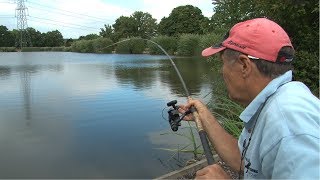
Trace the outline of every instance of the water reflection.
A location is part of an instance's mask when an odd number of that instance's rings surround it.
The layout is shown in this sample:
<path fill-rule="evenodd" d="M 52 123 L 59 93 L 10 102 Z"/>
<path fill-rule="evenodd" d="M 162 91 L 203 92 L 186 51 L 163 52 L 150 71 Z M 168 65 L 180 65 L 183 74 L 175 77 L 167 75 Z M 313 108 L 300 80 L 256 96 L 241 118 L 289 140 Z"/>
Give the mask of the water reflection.
<path fill-rule="evenodd" d="M 162 118 L 161 111 L 167 102 L 177 98 L 180 102 L 185 100 L 183 89 L 173 68 L 165 56 L 131 55 L 108 55 L 65 53 L 45 53 L 0 53 L 0 68 L 0 144 L 0 178 L 153 178 L 179 167 L 172 162 L 168 162 L 164 167 L 164 162 L 171 157 L 172 153 L 156 149 L 161 147 L 169 148 L 183 142 L 174 138 L 165 136 L 156 136 L 171 128 Z M 198 59 L 180 59 L 174 59 L 182 74 L 191 93 L 198 97 L 202 96 L 211 89 L 211 81 L 215 75 L 210 72 L 208 64 Z"/>
<path fill-rule="evenodd" d="M 10 76 L 11 72 L 11 71 L 10 67 L 4 66 L 0 66 L 0 78 L 2 79 L 6 79 Z"/>

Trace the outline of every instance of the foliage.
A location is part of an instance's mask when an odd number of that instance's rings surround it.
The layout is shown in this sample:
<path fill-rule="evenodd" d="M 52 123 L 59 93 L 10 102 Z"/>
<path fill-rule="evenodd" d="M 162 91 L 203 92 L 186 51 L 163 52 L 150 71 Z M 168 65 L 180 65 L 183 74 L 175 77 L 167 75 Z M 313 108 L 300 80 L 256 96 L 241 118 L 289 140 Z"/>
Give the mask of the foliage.
<path fill-rule="evenodd" d="M 99 38 L 100 36 L 96 34 L 89 34 L 85 36 L 81 36 L 80 35 L 79 40 L 91 40 Z"/>
<path fill-rule="evenodd" d="M 174 136 L 185 138 L 187 141 L 187 143 L 183 146 L 182 147 L 177 149 L 165 148 L 157 148 L 159 149 L 167 151 L 175 152 L 172 156 L 171 158 L 180 153 L 192 153 L 194 157 L 195 160 L 199 160 L 199 158 L 201 158 L 204 153 L 204 152 L 201 146 L 199 138 L 195 138 L 199 136 L 196 135 L 197 130 L 196 127 L 192 126 L 190 122 L 186 122 L 188 123 L 188 127 L 186 127 L 180 128 L 179 133 L 177 132 L 163 133 L 159 135 L 171 135 L 169 136 L 176 135 Z"/>
<path fill-rule="evenodd" d="M 198 46 L 199 49 L 202 50 L 213 45 L 219 44 L 222 40 L 223 35 L 221 34 L 215 33 L 211 33 L 209 34 L 202 35 L 201 34 L 200 39 Z"/>
<path fill-rule="evenodd" d="M 151 37 L 155 36 L 156 31 L 157 27 L 156 19 L 153 18 L 151 14 L 142 12 L 143 11 L 135 11 L 130 17 L 124 16 L 120 16 L 111 27 L 111 25 L 104 25 L 104 28 L 101 28 L 100 35 L 104 37 L 107 37 L 111 39 L 116 42 L 120 39 L 134 37 L 138 37 L 150 39 Z"/>
<path fill-rule="evenodd" d="M 114 30 L 113 29 L 111 25 L 107 24 L 107 26 L 105 23 L 104 28 L 100 28 L 101 31 L 99 32 L 100 36 L 103 36 L 101 37 L 112 39 L 113 37 Z"/>
<path fill-rule="evenodd" d="M 319 96 L 319 56 L 316 52 L 298 51 L 296 55 L 296 57 L 293 64 L 295 68 L 294 71 L 294 76 L 296 80 L 301 81 L 302 81 L 310 88 L 314 95 Z"/>
<path fill-rule="evenodd" d="M 227 132 L 228 132 L 232 135 L 237 138 L 239 137 L 243 128 L 243 123 L 239 117 L 239 116 L 244 109 L 242 106 L 236 103 L 228 98 L 224 94 L 223 96 L 215 95 L 212 100 L 208 105 L 208 106 L 218 120 Z"/>
<path fill-rule="evenodd" d="M 163 35 L 173 36 L 177 36 L 179 34 L 189 33 L 198 34 L 203 34 L 204 30 L 209 25 L 204 23 L 208 22 L 208 20 L 202 14 L 201 10 L 197 7 L 191 6 L 192 5 L 187 5 L 185 6 L 181 6 L 174 8 L 168 17 L 166 17 L 162 18 L 158 26 L 158 32 Z"/>
<path fill-rule="evenodd" d="M 241 21 L 247 20 L 254 17 L 259 17 L 261 16 L 256 13 L 259 9 L 255 9 L 255 1 L 259 1 L 257 0 L 240 0 L 236 1 L 228 0 L 216 0 L 218 1 L 213 1 L 215 4 L 214 9 L 214 13 L 211 19 L 210 28 L 212 32 L 225 33 L 229 29 L 235 24 Z"/>
<path fill-rule="evenodd" d="M 107 38 L 100 38 L 102 37 L 95 39 L 93 42 L 93 46 L 94 52 L 99 53 L 111 53 L 113 49 L 112 48 L 110 45 L 114 43 L 113 42 L 111 39 Z"/>
<path fill-rule="evenodd" d="M 200 53 L 199 47 L 200 37 L 199 35 L 189 34 L 184 34 L 179 37 L 177 53 L 182 56 L 192 56 L 199 55 Z"/>
<path fill-rule="evenodd" d="M 45 46 L 50 47 L 55 47 L 64 45 L 64 42 L 62 34 L 57 30 L 53 31 L 50 31 L 44 34 L 44 38 Z"/>
<path fill-rule="evenodd" d="M 42 33 L 38 31 L 33 28 L 29 27 L 28 29 L 27 27 L 27 31 L 30 37 L 31 43 L 32 41 L 32 46 L 37 47 L 44 47 L 46 46 L 45 41 L 45 34 L 42 34 Z"/>
<path fill-rule="evenodd" d="M 154 36 L 155 36 L 157 26 L 156 19 L 153 18 L 151 14 L 147 13 L 144 13 L 140 11 L 135 11 L 131 16 L 131 17 L 134 21 L 135 28 L 135 32 L 133 33 L 135 37 L 139 37 L 147 39 L 149 39 Z"/>
<path fill-rule="evenodd" d="M 93 40 L 79 40 L 75 42 L 71 45 L 71 48 L 72 52 L 90 53 L 94 52 L 93 51 L 93 43 L 92 45 Z"/>
<path fill-rule="evenodd" d="M 17 51 L 15 47 L 0 47 L 0 52 L 16 52 Z"/>
<path fill-rule="evenodd" d="M 71 45 L 74 41 L 72 38 L 70 38 L 66 40 L 65 43 L 65 47 L 70 47 Z"/>
<path fill-rule="evenodd" d="M 285 0 L 281 1 L 271 0 L 263 0 L 259 1 L 257 0 L 257 8 L 263 9 L 263 15 L 272 19 L 279 23 L 286 31 L 292 39 L 293 44 L 297 51 L 304 50 L 311 52 L 315 52 L 319 55 L 319 0 Z M 271 2 L 271 7 L 269 6 Z"/>
<path fill-rule="evenodd" d="M 50 31 L 46 33 L 42 33 L 38 31 L 33 28 L 29 27 L 24 32 L 26 37 L 25 37 L 28 42 L 27 44 L 22 44 L 26 47 L 31 47 L 29 46 L 38 47 L 58 47 L 64 45 L 64 42 L 62 34 L 57 30 L 53 31 Z M 4 40 L 8 37 L 10 39 L 10 43 L 6 46 L 15 47 L 19 47 L 20 31 L 14 29 L 11 31 L 7 31 L 9 32 Z M 0 26 L 0 35 L 1 33 L 2 29 L 8 29 L 4 26 Z M 0 40 L 0 45 L 1 47 L 1 42 L 2 38 Z M 2 32 L 2 34 L 6 34 L 4 33 Z"/>
<path fill-rule="evenodd" d="M 177 38 L 173 37 L 165 36 L 160 36 L 162 35 L 155 37 L 151 39 L 153 41 L 160 45 L 169 55 L 173 55 L 175 51 L 176 53 L 178 41 Z M 150 54 L 158 54 L 163 55 L 164 53 L 161 49 L 154 44 L 150 42 L 148 42 L 147 45 Z"/>
<path fill-rule="evenodd" d="M 223 32 L 232 27 L 237 22 L 256 17 L 266 17 L 276 22 L 285 29 L 292 41 L 294 47 L 296 51 L 297 57 L 294 63 L 296 78 L 301 81 L 307 84 L 314 94 L 318 95 L 319 85 L 319 61 L 319 1 L 313 0 L 285 0 L 281 1 L 273 0 L 251 0 L 247 1 L 241 0 L 237 1 L 227 0 L 216 0 L 212 1 L 217 5 L 214 8 L 215 13 L 212 17 L 211 25 L 212 25 L 210 29 L 215 32 Z M 308 59 L 310 62 L 307 66 L 304 59 Z M 308 72 L 313 72 L 313 74 Z"/>
<path fill-rule="evenodd" d="M 10 47 L 15 46 L 13 45 L 15 44 L 14 37 L 13 33 L 8 30 L 6 26 L 4 26 L 0 25 L 0 47 Z"/>
<path fill-rule="evenodd" d="M 114 40 L 117 41 L 122 38 L 127 38 L 132 37 L 134 36 L 135 26 L 134 21 L 132 17 L 121 16 L 117 19 L 116 20 L 114 25 L 113 23 L 114 33 Z"/>
<path fill-rule="evenodd" d="M 71 46 L 71 50 L 72 52 L 91 53 L 111 53 L 112 51 L 112 47 L 107 47 L 113 43 L 110 39 L 106 38 L 96 38 L 98 39 L 90 40 L 79 40 L 74 42 Z"/>
<path fill-rule="evenodd" d="M 62 47 L 24 47 L 20 50 L 23 52 L 35 52 L 50 51 L 58 51 L 60 52 L 69 51 L 70 48 Z"/>
<path fill-rule="evenodd" d="M 136 38 L 125 39 L 119 40 L 124 42 L 118 43 L 116 49 L 116 53 L 125 54 L 142 54 L 144 51 L 146 47 L 146 41 L 138 37 L 134 37 Z"/>

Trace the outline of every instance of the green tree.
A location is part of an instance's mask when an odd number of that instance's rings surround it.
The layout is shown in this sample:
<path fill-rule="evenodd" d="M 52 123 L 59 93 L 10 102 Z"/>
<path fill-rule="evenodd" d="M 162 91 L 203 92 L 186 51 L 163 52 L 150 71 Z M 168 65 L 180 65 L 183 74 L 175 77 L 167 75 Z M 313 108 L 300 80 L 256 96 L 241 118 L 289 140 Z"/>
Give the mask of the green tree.
<path fill-rule="evenodd" d="M 100 38 L 100 36 L 96 34 L 89 34 L 85 36 L 81 36 L 80 35 L 79 40 L 91 40 L 95 39 Z"/>
<path fill-rule="evenodd" d="M 61 33 L 57 30 L 53 31 L 50 31 L 46 33 L 42 34 L 44 35 L 44 46 L 49 47 L 55 47 L 62 46 L 64 43 L 63 37 Z"/>
<path fill-rule="evenodd" d="M 30 27 L 28 28 L 27 29 L 28 34 L 30 37 L 31 42 L 34 47 L 43 47 L 44 45 L 44 37 L 42 33 L 38 31 L 33 28 Z"/>
<path fill-rule="evenodd" d="M 147 13 L 144 13 L 140 11 L 135 11 L 131 16 L 132 19 L 133 17 L 135 27 L 134 32 L 133 31 L 134 36 L 139 37 L 150 39 L 150 38 L 155 36 L 157 26 L 156 19 L 153 18 L 151 14 Z"/>
<path fill-rule="evenodd" d="M 174 8 L 168 17 L 166 17 L 162 18 L 158 26 L 158 32 L 163 35 L 174 36 L 185 33 L 198 34 L 203 34 L 205 29 L 209 25 L 205 23 L 207 22 L 208 23 L 207 19 L 203 16 L 202 11 L 198 8 L 191 5 L 187 5 L 185 6 L 181 6 Z"/>
<path fill-rule="evenodd" d="M 14 34 L 10 31 L 8 30 L 6 26 L 0 25 L 0 47 L 13 47 L 15 44 L 15 39 Z"/>
<path fill-rule="evenodd" d="M 241 21 L 242 21 L 255 17 L 259 17 L 263 15 L 262 10 L 256 9 L 256 4 L 259 0 L 240 0 L 236 1 L 228 0 L 213 0 L 213 4 L 215 4 L 214 9 L 214 14 L 211 19 L 210 28 L 212 31 L 217 32 L 227 31 L 229 29 L 235 24 Z"/>
<path fill-rule="evenodd" d="M 99 32 L 100 36 L 103 36 L 101 37 L 106 38 L 113 39 L 113 35 L 114 31 L 111 25 L 107 24 L 107 26 L 105 23 L 104 28 L 100 28 L 101 31 Z"/>
<path fill-rule="evenodd" d="M 135 34 L 135 22 L 133 18 L 132 17 L 120 16 L 117 20 L 116 18 L 115 24 L 112 25 L 114 29 L 114 41 L 118 41 L 121 38 L 126 38 L 133 37 Z"/>
<path fill-rule="evenodd" d="M 70 39 L 65 40 L 65 47 L 70 47 L 74 41 L 72 38 L 68 38 Z"/>

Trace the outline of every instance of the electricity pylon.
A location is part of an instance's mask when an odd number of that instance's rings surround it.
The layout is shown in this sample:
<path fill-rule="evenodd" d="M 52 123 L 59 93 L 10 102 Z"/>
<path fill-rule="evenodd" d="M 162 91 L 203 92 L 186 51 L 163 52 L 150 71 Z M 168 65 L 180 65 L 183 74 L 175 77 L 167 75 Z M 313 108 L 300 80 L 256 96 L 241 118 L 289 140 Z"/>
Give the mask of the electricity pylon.
<path fill-rule="evenodd" d="M 24 47 L 29 46 L 27 45 L 32 46 L 32 45 L 29 34 L 28 35 L 27 28 L 28 28 L 27 21 L 28 8 L 25 5 L 25 0 L 16 0 L 14 1 L 18 4 L 17 5 L 15 16 L 17 19 L 17 28 L 20 34 L 19 40 L 18 42 L 21 49 Z"/>

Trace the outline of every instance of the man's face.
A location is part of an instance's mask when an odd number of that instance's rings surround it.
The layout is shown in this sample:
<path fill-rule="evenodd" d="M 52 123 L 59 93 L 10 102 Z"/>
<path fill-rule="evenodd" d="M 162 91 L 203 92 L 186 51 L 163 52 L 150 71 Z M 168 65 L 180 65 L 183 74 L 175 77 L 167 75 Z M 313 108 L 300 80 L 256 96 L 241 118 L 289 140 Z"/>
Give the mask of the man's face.
<path fill-rule="evenodd" d="M 235 101 L 240 103 L 242 102 L 244 97 L 243 94 L 245 91 L 245 85 L 242 77 L 241 66 L 241 65 L 236 57 L 231 58 L 227 56 L 226 56 L 222 53 L 221 57 L 223 62 L 222 72 L 224 80 L 225 83 L 228 91 L 229 97 L 231 99 Z"/>

